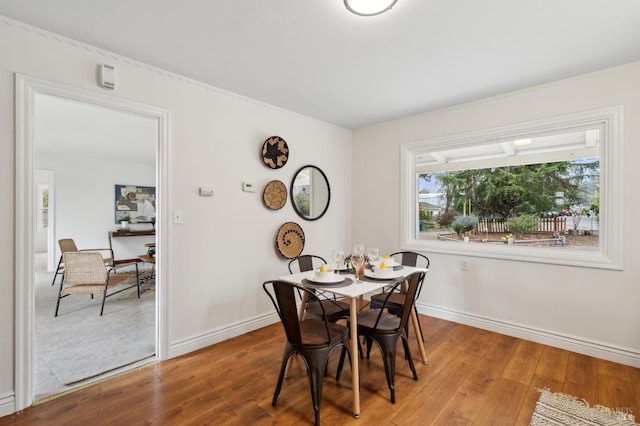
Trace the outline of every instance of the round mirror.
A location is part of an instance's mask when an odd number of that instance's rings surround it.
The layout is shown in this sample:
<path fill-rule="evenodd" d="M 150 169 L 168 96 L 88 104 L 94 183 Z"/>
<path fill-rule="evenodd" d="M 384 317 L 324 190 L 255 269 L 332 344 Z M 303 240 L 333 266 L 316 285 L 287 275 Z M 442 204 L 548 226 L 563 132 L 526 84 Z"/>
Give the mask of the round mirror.
<path fill-rule="evenodd" d="M 294 175 L 290 189 L 292 205 L 299 216 L 307 220 L 316 220 L 323 216 L 328 208 L 330 200 L 330 187 L 326 175 L 317 167 L 310 164 L 299 169 Z"/>

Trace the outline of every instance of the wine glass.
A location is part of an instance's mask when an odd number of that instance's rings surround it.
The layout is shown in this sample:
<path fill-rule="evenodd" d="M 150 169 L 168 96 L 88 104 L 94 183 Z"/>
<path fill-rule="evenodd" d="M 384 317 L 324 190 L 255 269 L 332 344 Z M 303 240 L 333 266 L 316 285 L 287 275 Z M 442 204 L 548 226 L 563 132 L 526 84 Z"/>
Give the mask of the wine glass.
<path fill-rule="evenodd" d="M 364 245 L 360 244 L 355 244 L 353 250 L 354 253 L 358 253 L 364 255 Z"/>
<path fill-rule="evenodd" d="M 340 268 L 340 262 L 343 260 L 344 256 L 344 251 L 341 249 L 336 249 L 332 251 L 332 258 L 333 260 L 336 264 L 335 272 L 337 273 Z"/>
<path fill-rule="evenodd" d="M 369 260 L 371 264 L 375 264 L 377 261 L 379 257 L 379 250 L 376 248 L 369 248 L 368 251 Z"/>
<path fill-rule="evenodd" d="M 360 252 L 354 252 L 351 256 L 351 265 L 354 267 L 355 271 L 356 283 L 360 282 L 359 279 L 359 274 L 360 268 L 364 265 L 365 261 L 364 253 Z"/>

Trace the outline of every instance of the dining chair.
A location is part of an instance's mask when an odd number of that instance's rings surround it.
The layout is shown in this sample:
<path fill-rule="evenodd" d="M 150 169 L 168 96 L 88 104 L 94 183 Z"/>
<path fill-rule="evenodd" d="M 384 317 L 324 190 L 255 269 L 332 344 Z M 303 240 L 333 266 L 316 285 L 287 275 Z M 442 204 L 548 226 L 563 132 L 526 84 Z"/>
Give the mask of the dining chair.
<path fill-rule="evenodd" d="M 312 300 L 308 301 L 305 310 L 305 315 L 310 318 L 321 319 L 325 317 L 331 322 L 335 322 L 342 318 L 347 317 L 350 312 L 350 304 L 338 299 L 333 295 L 325 297 L 321 292 L 318 292 L 318 296 Z M 323 264 L 327 264 L 325 260 L 321 256 L 313 255 L 302 255 L 293 259 L 289 262 L 288 267 L 290 273 L 310 271 Z M 315 293 L 315 290 L 310 290 Z"/>
<path fill-rule="evenodd" d="M 370 353 L 373 342 L 378 346 L 382 354 L 387 382 L 390 392 L 390 399 L 392 403 L 396 403 L 395 391 L 396 350 L 398 339 L 402 340 L 405 356 L 413 375 L 414 380 L 418 379 L 409 347 L 406 330 L 416 296 L 425 276 L 425 272 L 414 272 L 405 279 L 388 288 L 384 293 L 383 303 L 379 308 L 360 311 L 357 315 L 358 336 L 364 336 L 367 346 L 366 358 L 370 360 Z M 398 316 L 387 311 L 389 300 L 398 288 L 406 285 L 404 302 Z M 344 361 L 345 351 L 343 350 L 341 354 L 337 370 L 336 379 L 339 380 Z"/>
<path fill-rule="evenodd" d="M 140 287 L 138 274 L 117 274 L 105 266 L 105 260 L 99 252 L 77 252 L 67 252 L 63 254 L 64 272 L 60 287 L 56 304 L 55 317 L 59 316 L 58 315 L 61 299 L 71 295 L 82 294 L 90 294 L 92 299 L 95 294 L 102 294 L 103 299 L 101 305 L 100 316 L 102 316 L 104 311 L 105 301 L 109 297 L 131 288 L 137 287 L 137 295 L 140 299 Z M 135 278 L 135 283 L 111 292 L 109 290 L 113 287 Z"/>
<path fill-rule="evenodd" d="M 106 252 L 110 255 L 104 259 L 105 264 L 110 266 L 113 262 L 112 250 L 109 248 L 105 248 L 87 249 L 79 250 L 76 245 L 73 239 L 59 239 L 58 243 L 61 253 L 61 255 L 52 281 L 51 286 L 55 285 L 55 282 L 58 275 L 63 275 L 64 271 L 63 254 L 67 252 L 75 252 L 80 251 L 87 252 L 91 251 L 96 252 Z"/>
<path fill-rule="evenodd" d="M 277 400 L 281 390 L 288 360 L 294 354 L 299 354 L 306 364 L 315 416 L 315 425 L 320 425 L 320 411 L 323 383 L 329 355 L 340 346 L 349 353 L 349 330 L 346 326 L 330 322 L 323 311 L 322 319 L 308 319 L 300 320 L 297 309 L 297 295 L 306 293 L 309 300 L 316 298 L 315 294 L 302 286 L 278 280 L 263 282 L 263 288 L 271 300 L 282 323 L 286 337 L 286 342 L 280 370 L 271 406 L 276 406 Z M 320 305 L 320 310 L 324 307 Z"/>
<path fill-rule="evenodd" d="M 394 258 L 400 257 L 400 262 L 402 266 L 422 267 L 420 268 L 428 269 L 430 265 L 430 261 L 428 257 L 419 253 L 411 251 L 400 251 L 389 255 Z M 404 303 L 405 294 L 402 288 L 398 288 L 400 289 L 389 297 L 387 307 L 390 313 L 398 315 Z M 381 292 L 381 294 L 372 295 L 370 305 L 371 308 L 380 308 L 387 295 Z M 420 322 L 418 320 L 418 325 L 420 329 L 420 335 L 423 336 Z M 420 287 L 416 296 L 416 299 L 420 297 L 421 287 Z M 414 303 L 414 308 L 417 318 L 418 316 L 418 312 Z"/>

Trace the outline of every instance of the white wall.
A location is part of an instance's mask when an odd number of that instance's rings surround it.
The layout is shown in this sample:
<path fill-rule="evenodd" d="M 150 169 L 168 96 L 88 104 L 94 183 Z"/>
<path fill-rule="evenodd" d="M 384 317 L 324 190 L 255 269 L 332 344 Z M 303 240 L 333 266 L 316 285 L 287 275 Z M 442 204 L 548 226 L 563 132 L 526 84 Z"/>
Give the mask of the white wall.
<path fill-rule="evenodd" d="M 634 365 L 640 366 L 640 267 L 638 260 L 637 217 L 640 205 L 635 182 L 640 181 L 640 168 L 636 165 L 640 154 L 640 62 L 626 66 L 430 113 L 354 131 L 353 151 L 362 160 L 353 162 L 353 188 L 360 188 L 354 192 L 352 223 L 354 239 L 387 251 L 397 250 L 400 244 L 399 228 L 400 144 L 485 129 L 588 110 L 620 105 L 624 106 L 624 164 L 625 185 L 621 188 L 624 202 L 623 215 L 615 219 L 624 221 L 627 232 L 624 236 L 624 271 L 616 271 L 480 258 L 467 258 L 468 272 L 460 271 L 461 256 L 427 253 L 432 262 L 418 306 L 425 313 Z M 377 194 L 385 194 L 385 202 L 373 206 L 366 202 Z M 371 229 L 381 230 L 372 234 Z"/>
<path fill-rule="evenodd" d="M 5 274 L 0 283 L 0 366 L 0 414 L 12 405 L 14 388 L 14 278 L 14 188 L 14 81 L 16 72 L 161 108 L 170 111 L 168 190 L 169 210 L 183 210 L 184 224 L 170 225 L 164 248 L 168 260 L 167 293 L 170 354 L 179 354 L 260 325 L 260 320 L 273 310 L 261 287 L 261 282 L 287 273 L 286 262 L 275 253 L 275 235 L 280 225 L 289 221 L 299 222 L 306 234 L 305 252 L 329 256 L 335 246 L 347 247 L 350 233 L 350 132 L 346 130 L 169 74 L 124 58 L 67 40 L 0 17 L 0 192 L 5 201 L 0 208 L 0 268 Z M 280 179 L 289 187 L 294 171 L 307 163 L 323 168 L 331 184 L 331 205 L 322 220 L 307 223 L 296 215 L 289 201 L 281 210 L 272 211 L 263 206 L 261 190 L 270 180 Z M 287 141 L 290 149 L 289 161 L 282 169 L 272 170 L 261 164 L 260 149 L 263 142 L 271 135 L 279 135 Z M 118 87 L 112 92 L 104 91 L 96 85 L 96 67 L 104 62 L 116 67 Z M 246 180 L 255 181 L 259 190 L 255 193 L 242 193 L 241 183 Z M 213 186 L 214 197 L 198 197 L 199 186 Z"/>
<path fill-rule="evenodd" d="M 79 249 L 90 248 L 108 248 L 108 232 L 117 229 L 114 216 L 116 184 L 133 184 L 143 186 L 155 186 L 155 165 L 128 162 L 105 158 L 73 158 L 68 155 L 50 155 L 36 160 L 37 167 L 55 171 L 55 218 L 56 262 L 61 254 L 56 241 L 63 238 L 73 238 Z M 154 237 L 133 237 L 114 240 L 114 251 L 117 259 L 133 258 L 145 252 L 144 243 L 154 241 Z M 151 224 L 139 224 L 139 229 L 151 229 Z"/>

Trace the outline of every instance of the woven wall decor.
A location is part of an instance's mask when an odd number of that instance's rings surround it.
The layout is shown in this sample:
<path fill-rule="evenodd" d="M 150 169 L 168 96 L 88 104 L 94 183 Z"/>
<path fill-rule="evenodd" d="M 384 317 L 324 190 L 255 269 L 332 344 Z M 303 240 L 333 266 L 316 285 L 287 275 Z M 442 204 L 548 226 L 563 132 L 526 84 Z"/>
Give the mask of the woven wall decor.
<path fill-rule="evenodd" d="M 287 191 L 286 187 L 284 183 L 278 180 L 273 180 L 268 183 L 265 187 L 263 193 L 263 198 L 265 205 L 269 208 L 273 210 L 277 210 L 281 208 L 286 204 L 287 196 Z"/>
<path fill-rule="evenodd" d="M 263 143 L 262 152 L 262 156 L 264 164 L 273 169 L 277 169 L 283 167 L 287 162 L 289 154 L 289 149 L 285 140 L 278 136 L 271 136 Z"/>
<path fill-rule="evenodd" d="M 287 222 L 279 228 L 276 239 L 276 246 L 279 253 L 284 257 L 288 259 L 292 259 L 300 255 L 304 249 L 305 237 L 304 232 L 298 224 L 293 222 Z"/>

